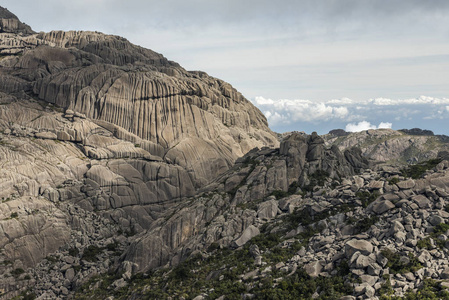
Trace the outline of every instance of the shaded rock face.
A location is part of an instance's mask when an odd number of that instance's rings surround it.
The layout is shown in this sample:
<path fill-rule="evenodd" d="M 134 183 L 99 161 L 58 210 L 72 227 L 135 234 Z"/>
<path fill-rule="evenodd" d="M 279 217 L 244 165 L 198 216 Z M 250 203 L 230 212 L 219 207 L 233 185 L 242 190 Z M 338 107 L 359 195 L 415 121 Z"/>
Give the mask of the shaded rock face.
<path fill-rule="evenodd" d="M 207 192 L 223 190 L 233 196 L 233 203 L 244 203 L 265 197 L 273 193 L 284 192 L 308 185 L 315 185 L 317 177 L 321 177 L 321 181 L 338 181 L 347 176 L 355 175 L 361 170 L 369 167 L 368 161 L 363 157 L 358 149 L 347 150 L 343 153 L 336 147 L 326 148 L 323 139 L 315 133 L 307 135 L 297 133 L 291 135 L 281 142 L 280 148 L 276 149 L 265 148 L 261 150 L 255 149 L 249 152 L 243 157 L 237 160 L 233 168 L 216 181 L 202 190 Z"/>
<path fill-rule="evenodd" d="M 283 140 L 280 146 L 280 155 L 286 156 L 286 161 L 288 172 L 288 185 L 296 181 L 301 185 L 307 184 L 309 175 L 315 174 L 318 171 L 323 171 L 327 173 L 330 178 L 338 178 L 353 175 L 361 169 L 368 167 L 368 161 L 363 157 L 358 149 L 347 150 L 342 154 L 337 147 L 333 147 L 326 149 L 323 138 L 314 133 L 310 136 L 306 136 L 299 134 L 293 134 Z"/>

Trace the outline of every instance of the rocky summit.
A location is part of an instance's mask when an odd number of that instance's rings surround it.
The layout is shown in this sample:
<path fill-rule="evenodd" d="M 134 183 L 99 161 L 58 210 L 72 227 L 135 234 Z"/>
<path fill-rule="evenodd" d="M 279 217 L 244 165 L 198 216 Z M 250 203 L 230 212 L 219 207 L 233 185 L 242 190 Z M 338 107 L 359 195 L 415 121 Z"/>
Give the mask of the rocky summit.
<path fill-rule="evenodd" d="M 199 71 L 188 71 L 156 52 L 134 45 L 123 38 L 97 32 L 57 31 L 36 33 L 5 8 L 0 9 L 0 299 L 377 299 L 449 299 L 449 171 L 448 138 L 423 130 L 372 130 L 350 134 L 338 129 L 323 136 L 298 132 L 278 135 L 271 131 L 263 114 L 229 84 Z"/>

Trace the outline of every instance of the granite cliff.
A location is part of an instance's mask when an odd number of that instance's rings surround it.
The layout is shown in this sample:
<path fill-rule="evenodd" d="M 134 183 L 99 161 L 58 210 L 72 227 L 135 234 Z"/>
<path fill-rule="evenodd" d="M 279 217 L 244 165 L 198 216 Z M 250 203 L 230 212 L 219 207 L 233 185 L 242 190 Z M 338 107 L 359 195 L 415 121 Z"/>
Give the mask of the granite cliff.
<path fill-rule="evenodd" d="M 113 237 L 123 236 L 122 246 L 128 243 L 126 236 L 142 233 L 158 225 L 156 221 L 167 211 L 230 169 L 236 159 L 255 147 L 274 147 L 279 145 L 277 138 L 269 129 L 263 114 L 229 84 L 199 71 L 187 71 L 176 63 L 155 52 L 132 44 L 123 38 L 95 32 L 64 32 L 36 33 L 5 8 L 0 8 L 0 160 L 2 166 L 0 176 L 1 217 L 0 223 L 1 273 L 0 286 L 4 291 L 19 290 L 10 270 L 32 268 L 56 250 L 75 244 L 80 251 L 92 244 L 98 245 Z M 177 229 L 172 229 L 174 235 L 180 234 Z"/>

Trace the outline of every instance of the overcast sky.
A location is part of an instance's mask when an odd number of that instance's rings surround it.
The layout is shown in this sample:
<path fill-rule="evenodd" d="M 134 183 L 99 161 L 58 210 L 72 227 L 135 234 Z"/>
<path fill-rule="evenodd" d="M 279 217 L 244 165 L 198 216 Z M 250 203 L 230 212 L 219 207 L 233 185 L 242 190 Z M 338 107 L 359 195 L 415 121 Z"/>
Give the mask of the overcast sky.
<path fill-rule="evenodd" d="M 122 36 L 134 43 L 154 50 L 179 63 L 188 70 L 201 70 L 229 82 L 262 110 L 268 118 L 271 128 L 278 132 L 294 130 L 325 133 L 334 128 L 357 130 L 368 128 L 389 127 L 396 129 L 418 127 L 432 130 L 436 133 L 449 134 L 449 0 L 439 0 L 228 0 L 224 1 L 202 0 L 74 0 L 70 1 L 52 0 L 0 0 L 0 5 L 6 7 L 36 31 L 65 30 L 94 30 Z"/>

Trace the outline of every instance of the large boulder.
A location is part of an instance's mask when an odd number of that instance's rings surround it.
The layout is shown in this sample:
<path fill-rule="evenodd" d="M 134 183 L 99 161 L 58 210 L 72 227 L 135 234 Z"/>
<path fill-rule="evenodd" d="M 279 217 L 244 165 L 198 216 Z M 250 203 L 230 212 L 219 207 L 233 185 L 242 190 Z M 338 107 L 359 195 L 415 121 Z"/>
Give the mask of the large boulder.
<path fill-rule="evenodd" d="M 346 257 L 351 258 L 354 253 L 358 251 L 362 254 L 364 255 L 368 255 L 372 253 L 373 251 L 373 246 L 369 241 L 354 239 L 352 239 L 345 243 L 345 249 Z"/>

